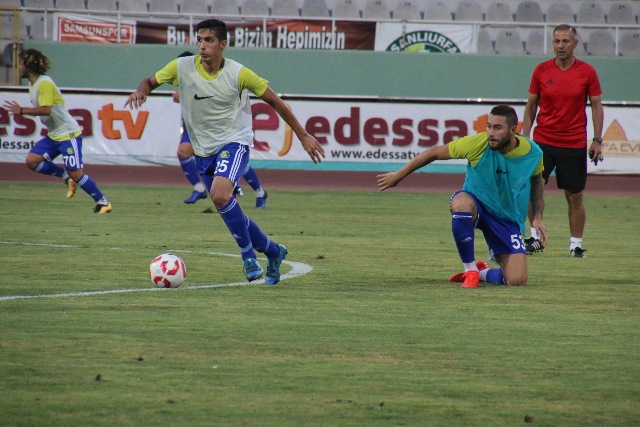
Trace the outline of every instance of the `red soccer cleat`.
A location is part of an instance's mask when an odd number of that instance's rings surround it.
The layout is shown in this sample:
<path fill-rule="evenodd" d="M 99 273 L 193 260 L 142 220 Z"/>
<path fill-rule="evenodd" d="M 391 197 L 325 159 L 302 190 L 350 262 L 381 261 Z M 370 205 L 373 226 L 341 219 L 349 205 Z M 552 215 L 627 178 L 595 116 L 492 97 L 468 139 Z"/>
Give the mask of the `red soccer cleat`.
<path fill-rule="evenodd" d="M 458 273 L 447 280 L 450 282 L 455 282 L 460 283 L 464 282 L 465 278 L 465 274 L 463 271 L 462 273 Z M 480 260 L 476 262 L 476 267 L 477 267 L 479 271 L 485 270 L 485 269 L 489 268 L 485 261 Z"/>
<path fill-rule="evenodd" d="M 477 288 L 479 285 L 480 280 L 479 277 L 479 272 L 472 270 L 463 274 L 464 280 L 464 281 L 461 286 L 465 288 Z"/>

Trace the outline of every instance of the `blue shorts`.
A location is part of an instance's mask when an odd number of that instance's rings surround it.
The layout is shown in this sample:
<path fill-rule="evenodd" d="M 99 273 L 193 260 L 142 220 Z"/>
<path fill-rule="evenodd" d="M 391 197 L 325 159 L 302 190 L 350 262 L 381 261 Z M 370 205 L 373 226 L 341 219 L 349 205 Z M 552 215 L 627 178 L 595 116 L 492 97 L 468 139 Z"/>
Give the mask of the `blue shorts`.
<path fill-rule="evenodd" d="M 83 168 L 82 151 L 82 135 L 78 135 L 77 137 L 62 141 L 56 141 L 47 136 L 36 143 L 30 152 L 43 156 L 46 160 L 51 161 L 60 155 L 62 155 L 65 169 L 69 171 L 79 170 Z"/>
<path fill-rule="evenodd" d="M 181 135 L 180 144 L 185 143 L 191 143 L 190 138 L 190 137 L 186 128 L 182 128 L 184 129 Z"/>
<path fill-rule="evenodd" d="M 208 191 L 210 191 L 214 177 L 221 176 L 226 178 L 233 182 L 236 187 L 239 179 L 245 172 L 249 164 L 250 150 L 248 146 L 237 143 L 229 143 L 220 149 L 216 155 L 207 157 L 195 156 L 198 172 Z"/>
<path fill-rule="evenodd" d="M 490 253 L 497 255 L 502 254 L 514 254 L 518 253 L 527 254 L 519 226 L 516 222 L 502 220 L 492 215 L 472 193 L 460 190 L 451 195 L 451 199 L 459 193 L 464 192 L 469 195 L 474 199 L 477 209 L 477 219 L 474 227 L 482 231 L 489 249 Z"/>

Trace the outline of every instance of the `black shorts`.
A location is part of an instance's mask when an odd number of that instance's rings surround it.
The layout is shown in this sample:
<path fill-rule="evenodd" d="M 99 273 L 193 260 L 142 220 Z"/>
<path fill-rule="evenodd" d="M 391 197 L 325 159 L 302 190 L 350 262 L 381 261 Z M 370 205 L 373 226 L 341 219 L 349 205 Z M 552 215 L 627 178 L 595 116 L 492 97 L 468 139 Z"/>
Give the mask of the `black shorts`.
<path fill-rule="evenodd" d="M 585 148 L 563 148 L 537 143 L 543 152 L 543 158 L 544 170 L 542 174 L 546 184 L 551 173 L 555 170 L 557 182 L 557 187 L 572 193 L 578 193 L 583 191 L 586 185 L 587 175 L 587 154 Z"/>

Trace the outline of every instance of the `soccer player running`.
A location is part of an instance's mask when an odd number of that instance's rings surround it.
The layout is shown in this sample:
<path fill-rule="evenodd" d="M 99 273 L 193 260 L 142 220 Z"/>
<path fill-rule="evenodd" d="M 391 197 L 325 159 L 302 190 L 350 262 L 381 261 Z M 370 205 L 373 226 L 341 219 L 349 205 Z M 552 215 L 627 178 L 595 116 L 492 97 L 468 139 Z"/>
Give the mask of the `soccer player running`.
<path fill-rule="evenodd" d="M 527 259 L 522 235 L 529 201 L 534 215 L 533 224 L 542 241 L 546 243 L 547 233 L 542 220 L 543 190 L 544 186 L 541 173 L 543 169 L 541 151 L 533 141 L 516 133 L 518 118 L 514 109 L 506 105 L 498 105 L 492 109 L 488 117 L 486 132 L 460 138 L 445 145 L 433 147 L 421 153 L 398 171 L 377 175 L 377 185 L 381 191 L 395 186 L 410 173 L 437 160 L 464 159 L 468 160 L 465 181 L 461 190 L 454 193 L 450 200 L 453 236 L 465 271 L 452 276 L 449 282 L 462 282 L 462 287 L 471 288 L 478 287 L 480 281 L 501 285 L 525 285 L 528 279 Z M 491 256 L 499 263 L 500 268 L 489 268 L 483 260 L 476 261 L 474 251 L 474 227 L 483 232 Z"/>
<path fill-rule="evenodd" d="M 295 116 L 278 95 L 268 86 L 268 82 L 237 62 L 223 57 L 223 52 L 227 45 L 227 28 L 224 22 L 214 19 L 207 19 L 196 25 L 198 56 L 176 58 L 154 75 L 141 81 L 136 91 L 129 96 L 124 106 L 137 109 L 145 102 L 149 93 L 163 83 L 170 83 L 179 87 L 181 111 L 185 126 L 191 138 L 199 173 L 217 210 L 240 249 L 247 281 L 253 281 L 262 277 L 263 269 L 257 260 L 255 250 L 264 253 L 268 259 L 265 283 L 272 286 L 280 281 L 280 265 L 288 253 L 285 247 L 269 239 L 256 223 L 246 216 L 233 196 L 239 177 L 245 170 L 249 160 L 249 150 L 253 143 L 252 119 L 248 91 L 252 92 L 272 107 L 292 129 L 300 140 L 304 149 L 316 164 L 324 158 L 324 150 L 317 140 L 304 129 Z"/>
<path fill-rule="evenodd" d="M 550 175 L 555 169 L 558 188 L 563 189 L 568 206 L 569 228 L 570 233 L 569 252 L 571 257 L 586 258 L 586 251 L 581 247 L 586 218 L 586 213 L 583 201 L 583 191 L 586 185 L 587 175 L 587 151 L 593 164 L 603 160 L 602 151 L 602 137 L 604 114 L 601 99 L 602 92 L 596 71 L 592 66 L 576 58 L 573 54 L 578 42 L 575 27 L 564 24 L 554 28 L 552 41 L 555 57 L 538 65 L 534 71 L 530 83 L 528 99 L 524 112 L 522 134 L 529 137 L 537 113 L 537 123 L 533 133 L 533 138 L 543 151 L 543 160 L 544 166 L 543 177 L 546 183 Z M 534 227 L 531 227 L 531 238 L 526 239 L 527 251 L 529 254 L 544 250 L 544 245 L 538 237 Z M 587 150 L 587 117 L 585 112 L 588 98 L 591 105 L 594 136 L 592 142 Z"/>
<path fill-rule="evenodd" d="M 27 49 L 19 54 L 19 77 L 29 79 L 29 91 L 32 107 L 22 107 L 15 101 L 5 101 L 3 107 L 13 115 L 24 115 L 39 116 L 41 121 L 47 129 L 47 135 L 36 143 L 27 155 L 26 164 L 29 168 L 41 174 L 55 176 L 63 179 L 67 186 L 67 199 L 72 198 L 76 191 L 76 184 L 92 197 L 96 203 L 93 213 L 105 214 L 112 211 L 112 206 L 100 190 L 94 180 L 83 171 L 82 148 L 82 132 L 78 123 L 69 113 L 59 89 L 51 78 L 44 74 L 50 69 L 50 61 L 43 53 L 35 49 Z M 64 168 L 53 163 L 54 159 L 61 154 L 63 159 Z"/>

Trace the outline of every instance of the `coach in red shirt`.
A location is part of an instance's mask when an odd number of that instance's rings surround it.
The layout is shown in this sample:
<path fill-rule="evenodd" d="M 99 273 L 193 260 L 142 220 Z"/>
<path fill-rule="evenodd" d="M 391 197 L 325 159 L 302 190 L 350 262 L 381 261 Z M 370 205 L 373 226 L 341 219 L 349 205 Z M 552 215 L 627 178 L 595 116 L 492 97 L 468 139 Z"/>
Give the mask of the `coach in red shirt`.
<path fill-rule="evenodd" d="M 578 42 L 575 28 L 564 23 L 553 30 L 553 47 L 556 58 L 540 63 L 534 70 L 529 89 L 528 99 L 524 113 L 522 134 L 528 138 L 537 115 L 537 123 L 533 131 L 533 140 L 538 143 L 543 152 L 544 174 L 545 183 L 555 168 L 558 188 L 563 189 L 568 205 L 570 236 L 570 256 L 578 258 L 586 258 L 585 250 L 581 246 L 586 217 L 583 195 L 587 177 L 587 152 L 595 164 L 603 159 L 602 154 L 603 107 L 601 100 L 602 91 L 596 71 L 592 66 L 576 58 L 573 54 Z M 544 248 L 532 228 L 530 238 L 525 240 L 528 253 L 541 252 Z M 587 118 L 586 114 L 587 98 L 591 105 L 594 137 L 587 151 Z"/>

